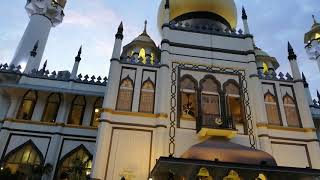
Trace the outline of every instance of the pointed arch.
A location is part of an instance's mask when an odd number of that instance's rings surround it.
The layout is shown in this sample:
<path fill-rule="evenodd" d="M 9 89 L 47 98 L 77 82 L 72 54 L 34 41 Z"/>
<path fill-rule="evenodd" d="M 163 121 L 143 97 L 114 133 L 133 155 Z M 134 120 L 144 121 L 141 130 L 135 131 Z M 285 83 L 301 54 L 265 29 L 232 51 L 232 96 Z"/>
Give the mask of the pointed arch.
<path fill-rule="evenodd" d="M 282 126 L 282 122 L 280 118 L 280 114 L 278 102 L 276 96 L 274 95 L 268 90 L 268 91 L 264 96 L 264 101 L 267 115 L 268 123 L 272 125 L 275 125 Z"/>
<path fill-rule="evenodd" d="M 103 102 L 104 98 L 100 97 L 96 98 L 96 99 L 93 106 L 92 116 L 90 125 L 93 126 L 97 127 L 99 123 L 99 119 L 101 114 L 101 109 L 103 105 Z"/>
<path fill-rule="evenodd" d="M 131 111 L 132 109 L 133 98 L 134 88 L 134 83 L 132 79 L 128 76 L 121 81 L 119 86 L 117 103 L 116 105 L 116 109 L 122 111 Z"/>
<path fill-rule="evenodd" d="M 222 113 L 222 103 L 223 97 L 221 88 L 221 84 L 214 76 L 210 75 L 206 75 L 200 82 L 200 100 L 201 104 L 200 109 L 201 109 L 200 113 L 201 121 L 199 124 L 201 124 L 201 127 L 215 127 L 215 122 L 214 122 L 216 118 L 221 118 L 223 114 Z M 196 128 L 199 129 L 200 127 Z"/>
<path fill-rule="evenodd" d="M 284 108 L 287 122 L 289 127 L 302 127 L 302 125 L 298 110 L 297 105 L 297 104 L 294 98 L 287 93 L 286 93 L 284 97 L 283 98 Z"/>
<path fill-rule="evenodd" d="M 148 113 L 154 113 L 155 94 L 155 85 L 152 80 L 151 80 L 149 76 L 148 79 L 143 82 L 141 87 L 140 94 L 139 112 Z"/>
<path fill-rule="evenodd" d="M 29 90 L 24 94 L 23 99 L 20 105 L 17 116 L 17 119 L 30 120 L 31 120 L 34 110 L 38 97 L 38 95 L 37 91 L 31 90 Z"/>
<path fill-rule="evenodd" d="M 10 169 L 12 173 L 20 172 L 25 174 L 29 173 L 27 171 L 31 168 L 33 168 L 44 164 L 44 158 L 41 152 L 33 142 L 32 140 L 28 140 L 28 141 L 19 146 L 7 154 L 4 158 L 2 162 L 3 162 L 3 166 Z"/>
<path fill-rule="evenodd" d="M 93 155 L 90 152 L 83 144 L 82 144 L 75 148 L 65 155 L 59 160 L 55 175 L 57 177 L 54 179 L 58 179 L 62 177 L 71 178 L 74 176 L 80 177 L 80 179 L 84 179 L 89 175 L 91 171 Z"/>
<path fill-rule="evenodd" d="M 81 125 L 83 121 L 83 118 L 86 106 L 86 100 L 84 96 L 82 96 L 76 95 L 72 101 L 71 107 L 68 119 L 68 124 L 79 125 Z"/>
<path fill-rule="evenodd" d="M 227 116 L 232 118 L 232 120 L 236 123 L 244 124 L 244 118 L 245 120 L 244 113 L 243 104 L 241 98 L 241 90 L 240 86 L 238 82 L 232 79 L 230 79 L 224 83 L 223 88 L 224 93 L 225 91 L 226 99 L 226 108 Z"/>
<path fill-rule="evenodd" d="M 198 111 L 198 96 L 197 98 L 198 90 L 198 83 L 196 79 L 192 76 L 188 74 L 184 74 L 181 78 L 179 82 L 179 97 L 178 102 L 180 107 L 179 110 L 179 115 L 180 119 L 187 120 L 192 120 L 192 121 L 196 120 Z"/>
<path fill-rule="evenodd" d="M 58 114 L 59 109 L 61 102 L 61 95 L 58 93 L 51 93 L 47 98 L 45 107 L 44 112 L 42 117 L 42 121 L 45 122 L 55 122 Z"/>

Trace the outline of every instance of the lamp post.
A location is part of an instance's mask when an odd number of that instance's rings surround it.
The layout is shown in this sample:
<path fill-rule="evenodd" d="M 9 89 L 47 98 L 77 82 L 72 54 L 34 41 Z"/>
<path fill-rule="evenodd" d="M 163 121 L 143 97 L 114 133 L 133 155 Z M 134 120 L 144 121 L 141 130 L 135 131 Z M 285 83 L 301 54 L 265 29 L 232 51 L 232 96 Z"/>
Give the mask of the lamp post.
<path fill-rule="evenodd" d="M 310 60 L 314 60 L 317 62 L 319 70 L 320 70 L 320 23 L 317 22 L 314 15 L 313 16 L 314 23 L 310 31 L 305 34 L 305 48 Z"/>

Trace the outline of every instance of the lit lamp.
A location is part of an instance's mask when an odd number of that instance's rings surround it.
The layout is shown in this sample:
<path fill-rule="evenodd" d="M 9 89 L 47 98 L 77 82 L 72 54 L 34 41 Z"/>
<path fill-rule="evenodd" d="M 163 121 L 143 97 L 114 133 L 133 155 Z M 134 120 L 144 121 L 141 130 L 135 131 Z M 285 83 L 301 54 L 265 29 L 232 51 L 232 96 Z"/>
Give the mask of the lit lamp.
<path fill-rule="evenodd" d="M 314 60 L 317 61 L 319 69 L 320 71 L 320 25 L 316 20 L 314 14 L 313 16 L 314 24 L 309 32 L 305 34 L 305 44 L 306 44 L 305 48 L 310 60 Z"/>

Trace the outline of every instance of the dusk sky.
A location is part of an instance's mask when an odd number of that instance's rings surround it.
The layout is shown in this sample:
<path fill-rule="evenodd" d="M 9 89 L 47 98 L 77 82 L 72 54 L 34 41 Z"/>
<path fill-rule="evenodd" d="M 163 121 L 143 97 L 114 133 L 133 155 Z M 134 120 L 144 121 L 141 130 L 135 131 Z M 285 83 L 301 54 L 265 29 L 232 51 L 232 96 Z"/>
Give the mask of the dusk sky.
<path fill-rule="evenodd" d="M 144 20 L 148 20 L 148 32 L 158 45 L 160 42 L 160 38 L 157 28 L 157 13 L 160 0 L 69 0 L 65 9 L 65 17 L 64 22 L 52 30 L 48 42 L 44 55 L 42 63 L 48 58 L 48 69 L 51 71 L 67 70 L 71 71 L 77 51 L 82 44 L 83 46 L 83 53 L 79 73 L 99 76 L 108 76 L 109 62 L 112 51 L 114 40 L 114 35 L 120 22 L 123 21 L 124 25 L 124 45 L 128 43 L 142 32 L 143 28 Z M 320 73 L 315 62 L 309 60 L 305 53 L 303 40 L 305 32 L 309 31 L 312 25 L 312 20 L 311 15 L 314 14 L 320 20 L 319 0 L 236 0 L 239 15 L 238 18 L 238 29 L 243 27 L 240 14 L 241 5 L 246 7 L 248 16 L 249 24 L 257 46 L 261 48 L 278 59 L 280 66 L 277 72 L 290 72 L 290 67 L 287 58 L 287 42 L 290 41 L 296 51 L 301 71 L 305 72 L 310 84 L 312 95 L 316 96 L 316 89 L 320 89 Z M 9 63 L 14 55 L 17 46 L 29 21 L 28 16 L 24 9 L 27 0 L 13 0 L 2 2 L 0 8 L 0 63 Z"/>

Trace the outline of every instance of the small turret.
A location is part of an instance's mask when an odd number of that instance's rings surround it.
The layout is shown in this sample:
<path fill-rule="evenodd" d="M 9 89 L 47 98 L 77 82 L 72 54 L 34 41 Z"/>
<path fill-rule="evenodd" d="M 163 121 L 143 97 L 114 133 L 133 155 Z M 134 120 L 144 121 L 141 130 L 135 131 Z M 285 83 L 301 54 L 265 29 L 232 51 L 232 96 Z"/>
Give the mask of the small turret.
<path fill-rule="evenodd" d="M 79 66 L 81 59 L 82 49 L 82 45 L 81 45 L 78 51 L 78 53 L 76 57 L 75 56 L 75 61 L 72 71 L 71 76 L 70 78 L 74 80 L 78 77 L 77 76 Z"/>
<path fill-rule="evenodd" d="M 289 59 L 292 72 L 292 73 L 294 80 L 300 80 L 302 79 L 299 67 L 297 61 L 297 56 L 294 51 L 291 44 L 290 43 L 289 41 L 288 44 L 288 59 Z"/>

